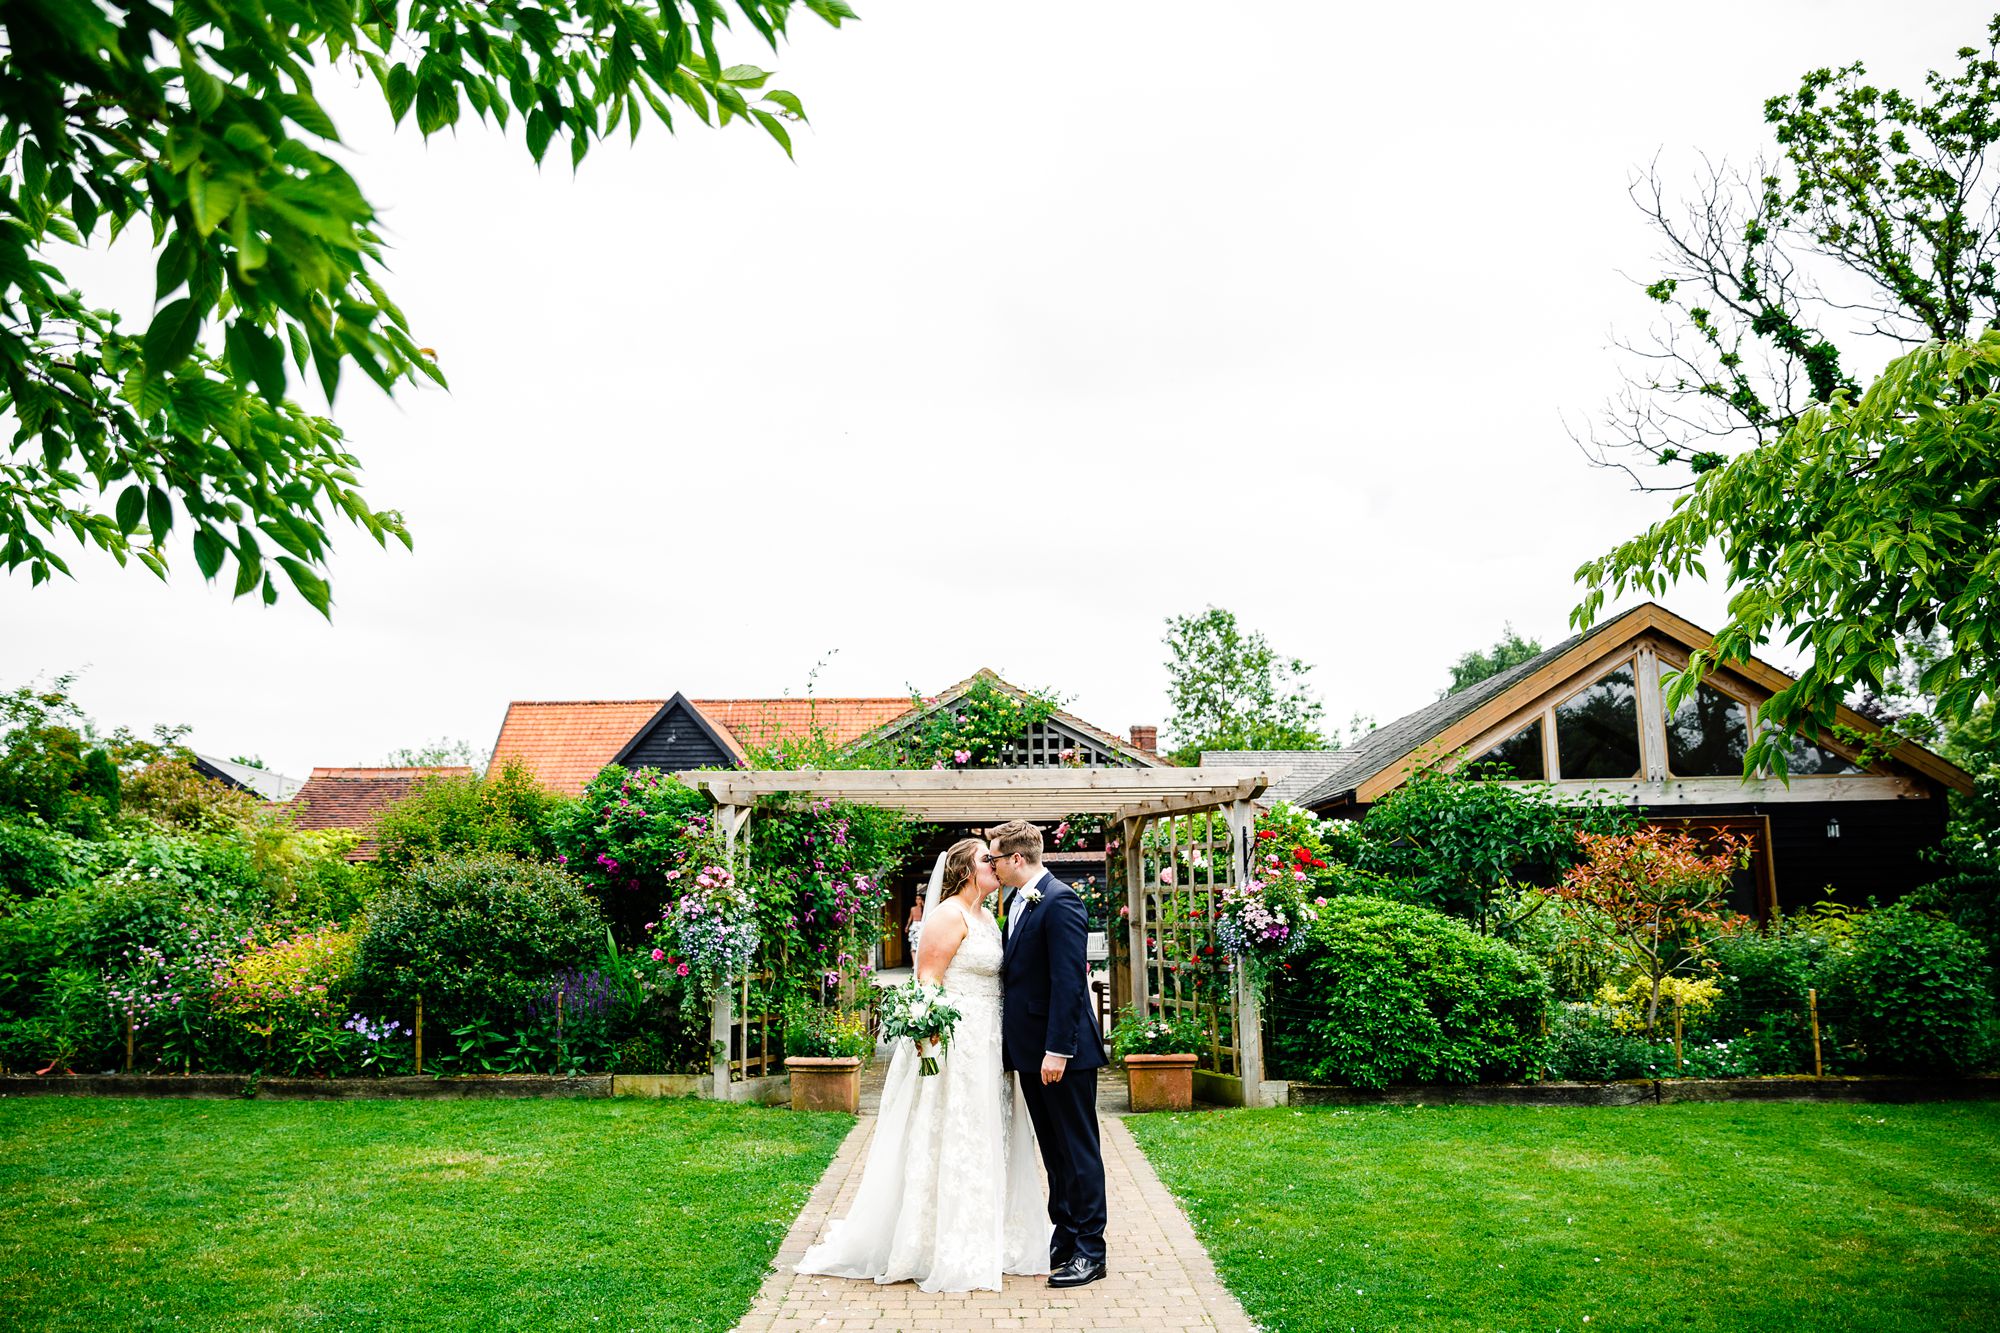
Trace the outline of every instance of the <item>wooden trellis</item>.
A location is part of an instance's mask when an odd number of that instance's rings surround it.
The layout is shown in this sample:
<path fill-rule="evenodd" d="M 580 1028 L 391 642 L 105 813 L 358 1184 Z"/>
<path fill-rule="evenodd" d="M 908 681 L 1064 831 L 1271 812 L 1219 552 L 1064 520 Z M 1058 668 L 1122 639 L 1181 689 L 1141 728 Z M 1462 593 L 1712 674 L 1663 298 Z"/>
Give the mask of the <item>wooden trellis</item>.
<path fill-rule="evenodd" d="M 1241 965 L 1225 958 L 1214 938 L 1215 911 L 1226 889 L 1243 883 L 1254 846 L 1254 811 L 1247 800 L 1208 811 L 1173 813 L 1129 820 L 1122 827 L 1131 929 L 1131 1001 L 1141 1012 L 1192 1021 L 1207 1038 L 1196 1072 L 1205 1099 L 1243 1105 L 1262 1105 L 1262 1037 L 1257 995 Z"/>
<path fill-rule="evenodd" d="M 1198 1074 L 1198 1086 L 1207 1099 L 1250 1105 L 1261 1104 L 1261 1037 L 1255 995 L 1239 967 L 1184 965 L 1189 951 L 1213 946 L 1213 909 L 1225 886 L 1242 882 L 1254 833 L 1253 799 L 1265 789 L 1266 778 L 1197 768 L 1037 767 L 974 771 L 850 770 L 690 770 L 677 775 L 684 784 L 709 791 L 734 859 L 736 844 L 757 797 L 787 793 L 878 806 L 939 823 L 996 824 L 1015 817 L 1047 822 L 1079 814 L 1103 815 L 1131 850 L 1168 840 L 1166 857 L 1129 851 L 1125 858 L 1133 927 L 1129 967 L 1133 1002 L 1147 1012 L 1193 1012 L 1210 1038 Z M 754 975 L 719 993 L 712 1018 L 714 1097 L 731 1100 L 763 1100 L 777 1094 L 781 1054 L 772 1047 L 773 1016 L 761 1012 Z M 1174 953 L 1162 952 L 1154 925 L 1167 929 Z"/>

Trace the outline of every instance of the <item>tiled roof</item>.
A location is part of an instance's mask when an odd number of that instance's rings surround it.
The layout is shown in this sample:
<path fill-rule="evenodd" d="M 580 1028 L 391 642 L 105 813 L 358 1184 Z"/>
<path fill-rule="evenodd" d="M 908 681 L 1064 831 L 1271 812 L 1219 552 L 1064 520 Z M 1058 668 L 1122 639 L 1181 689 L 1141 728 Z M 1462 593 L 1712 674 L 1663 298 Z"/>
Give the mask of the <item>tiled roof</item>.
<path fill-rule="evenodd" d="M 548 788 L 566 795 L 577 795 L 669 701 L 658 699 L 629 701 L 511 702 L 490 761 L 495 769 L 510 759 L 524 763 Z M 688 699 L 740 752 L 807 735 L 815 723 L 837 744 L 844 744 L 911 709 L 909 697 L 877 698 Z"/>
<path fill-rule="evenodd" d="M 745 748 L 763 748 L 780 739 L 797 739 L 807 736 L 814 724 L 826 732 L 830 741 L 841 746 L 909 712 L 913 703 L 908 695 L 899 697 L 739 699 L 733 700 L 693 699 L 689 701 L 716 725 L 731 734 Z"/>
<path fill-rule="evenodd" d="M 1260 750 L 1202 751 L 1200 762 L 1202 767 L 1266 774 L 1270 781 L 1262 799 L 1268 802 L 1286 801 L 1296 804 L 1303 794 L 1353 761 L 1355 754 L 1353 750 L 1323 749 L 1319 750 Z"/>
<path fill-rule="evenodd" d="M 317 767 L 289 803 L 295 826 L 302 829 L 344 829 L 368 832 L 385 809 L 408 796 L 418 781 L 430 777 L 471 775 L 475 770 L 462 766 L 438 766 L 430 767 Z M 378 849 L 373 839 L 366 839 L 349 855 L 351 860 L 373 860 Z"/>
<path fill-rule="evenodd" d="M 521 761 L 547 788 L 566 795 L 576 795 L 668 701 L 661 699 L 631 701 L 511 702 L 493 750 L 489 770 L 496 771 L 509 760 Z"/>

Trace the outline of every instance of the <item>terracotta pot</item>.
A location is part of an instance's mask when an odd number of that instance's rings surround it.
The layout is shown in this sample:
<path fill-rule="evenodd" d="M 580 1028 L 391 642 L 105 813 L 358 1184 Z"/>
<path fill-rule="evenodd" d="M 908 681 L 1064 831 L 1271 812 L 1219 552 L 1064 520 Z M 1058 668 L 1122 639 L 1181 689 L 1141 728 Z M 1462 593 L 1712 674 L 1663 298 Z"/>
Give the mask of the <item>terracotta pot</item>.
<path fill-rule="evenodd" d="M 1135 1112 L 1164 1110 L 1183 1111 L 1193 1109 L 1193 1074 L 1198 1057 L 1192 1054 L 1127 1054 L 1124 1059 L 1128 1080 L 1130 1107 Z"/>
<path fill-rule="evenodd" d="M 842 1111 L 852 1114 L 859 1113 L 859 1079 L 862 1062 L 859 1057 L 814 1057 L 792 1056 L 786 1058 L 785 1067 L 790 1076 L 791 1107 L 795 1110 L 814 1111 Z"/>

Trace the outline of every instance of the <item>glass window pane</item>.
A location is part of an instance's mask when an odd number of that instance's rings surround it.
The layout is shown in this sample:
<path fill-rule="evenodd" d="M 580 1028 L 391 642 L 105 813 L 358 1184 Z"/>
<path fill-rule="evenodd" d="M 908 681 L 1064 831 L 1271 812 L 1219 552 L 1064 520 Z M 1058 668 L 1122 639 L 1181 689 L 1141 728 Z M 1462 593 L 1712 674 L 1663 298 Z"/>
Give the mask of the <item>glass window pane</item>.
<path fill-rule="evenodd" d="M 1638 775 L 1641 765 L 1637 725 L 1636 690 L 1630 665 L 1613 672 L 1556 708 L 1557 745 L 1559 770 L 1564 779 L 1631 779 Z"/>
<path fill-rule="evenodd" d="M 1744 705 L 1717 690 L 1701 684 L 1693 696 L 1684 701 L 1667 721 L 1666 736 L 1669 771 L 1678 776 L 1742 776 L 1742 759 L 1748 748 L 1748 714 Z"/>
<path fill-rule="evenodd" d="M 1494 775 L 1520 780 L 1543 780 L 1546 776 L 1542 738 L 1542 722 L 1538 719 L 1527 727 L 1472 761 L 1490 774 L 1494 770 L 1505 770 Z"/>
<path fill-rule="evenodd" d="M 1802 737 L 1793 736 L 1789 753 L 1790 775 L 1795 776 L 1818 776 L 1862 773 L 1862 769 L 1844 756 L 1828 750 Z"/>

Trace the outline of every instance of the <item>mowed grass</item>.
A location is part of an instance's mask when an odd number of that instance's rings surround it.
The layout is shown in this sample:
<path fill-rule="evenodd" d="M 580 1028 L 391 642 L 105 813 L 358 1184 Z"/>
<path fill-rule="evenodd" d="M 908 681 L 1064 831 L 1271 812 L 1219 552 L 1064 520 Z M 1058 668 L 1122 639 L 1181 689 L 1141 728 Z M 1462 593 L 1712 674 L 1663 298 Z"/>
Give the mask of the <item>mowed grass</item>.
<path fill-rule="evenodd" d="M 853 1118 L 687 1101 L 246 1102 L 49 1097 L 0 1100 L 0 1328 L 17 1329 L 627 1329 L 728 1330 L 746 1309 L 777 1247 Z"/>
<path fill-rule="evenodd" d="M 1889 1330 L 1893 1333 L 2000 1328 L 2000 1103 L 1916 1106 L 1704 1105 L 1587 1109 L 1470 1108 L 1284 1109 L 1133 1117 L 1128 1123 L 1253 1319 L 1273 1333 L 1318 1330 L 1786 1330 Z"/>

